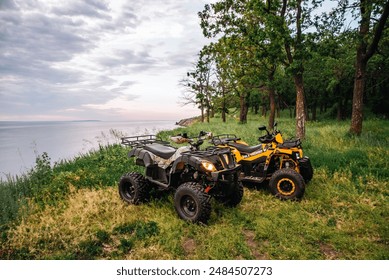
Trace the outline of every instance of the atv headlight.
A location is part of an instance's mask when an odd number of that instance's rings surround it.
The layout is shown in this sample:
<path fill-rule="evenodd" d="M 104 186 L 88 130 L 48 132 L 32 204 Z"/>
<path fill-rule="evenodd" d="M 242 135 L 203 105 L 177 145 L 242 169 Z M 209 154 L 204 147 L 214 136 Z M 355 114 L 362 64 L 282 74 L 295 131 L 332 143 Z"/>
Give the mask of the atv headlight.
<path fill-rule="evenodd" d="M 216 171 L 216 168 L 213 163 L 212 163 L 208 161 L 202 161 L 201 163 L 202 167 L 206 170 L 205 171 L 213 172 Z"/>
<path fill-rule="evenodd" d="M 296 160 L 300 159 L 300 153 L 298 152 L 293 152 L 293 154 Z"/>

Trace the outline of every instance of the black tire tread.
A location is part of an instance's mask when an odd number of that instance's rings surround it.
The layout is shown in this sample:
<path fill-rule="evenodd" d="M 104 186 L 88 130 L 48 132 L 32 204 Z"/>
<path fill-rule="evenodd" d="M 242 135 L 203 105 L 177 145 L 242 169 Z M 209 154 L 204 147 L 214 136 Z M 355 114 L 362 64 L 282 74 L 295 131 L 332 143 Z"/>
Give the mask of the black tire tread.
<path fill-rule="evenodd" d="M 180 185 L 177 189 L 174 196 L 174 205 L 177 212 L 180 217 L 184 220 L 189 221 L 195 223 L 200 223 L 207 224 L 211 214 L 211 210 L 210 195 L 204 192 L 203 187 L 199 184 L 195 182 L 187 182 Z M 180 206 L 179 196 L 182 192 L 186 193 L 190 193 L 196 196 L 199 202 L 199 209 L 200 213 L 192 219 L 185 216 L 185 214 L 181 211 Z"/>
<path fill-rule="evenodd" d="M 142 174 L 135 172 L 130 172 L 122 176 L 119 182 L 119 193 L 121 198 L 125 201 L 130 204 L 134 204 L 136 205 L 147 201 L 149 197 L 150 190 L 148 182 Z M 135 194 L 134 198 L 131 199 L 127 197 L 124 193 L 124 187 L 123 183 L 127 183 L 125 182 L 129 182 L 134 185 L 135 190 Z"/>

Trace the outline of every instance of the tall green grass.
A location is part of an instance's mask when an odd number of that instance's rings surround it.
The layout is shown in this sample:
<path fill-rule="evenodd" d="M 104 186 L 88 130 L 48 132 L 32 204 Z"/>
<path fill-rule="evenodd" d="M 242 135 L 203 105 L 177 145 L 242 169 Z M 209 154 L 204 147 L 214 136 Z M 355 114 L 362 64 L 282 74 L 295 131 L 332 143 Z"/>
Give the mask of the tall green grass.
<path fill-rule="evenodd" d="M 4 226 L 27 213 L 28 213 L 28 201 L 33 201 L 33 203 L 43 208 L 48 205 L 54 205 L 59 201 L 65 199 L 69 192 L 70 186 L 77 189 L 88 188 L 103 188 L 115 184 L 122 174 L 127 171 L 132 163 L 127 158 L 128 149 L 124 148 L 119 145 L 111 145 L 109 146 L 100 146 L 99 150 L 87 152 L 87 154 L 78 156 L 71 160 L 62 161 L 52 164 L 49 156 L 45 153 L 37 157 L 35 166 L 27 173 L 19 176 L 10 177 L 5 181 L 0 181 L 0 225 Z"/>
<path fill-rule="evenodd" d="M 127 157 L 128 149 L 119 145 L 111 145 L 72 160 L 51 164 L 49 157 L 44 154 L 38 158 L 35 168 L 25 175 L 0 184 L 0 204 L 2 232 L 0 243 L 0 259 L 389 259 L 389 200 L 388 168 L 389 126 L 387 120 L 370 119 L 364 122 L 364 132 L 359 138 L 348 134 L 349 123 L 332 121 L 307 122 L 307 134 L 303 144 L 304 153 L 311 158 L 315 171 L 314 178 L 307 186 L 305 195 L 301 202 L 280 201 L 272 196 L 269 191 L 261 187 L 247 186 L 242 203 L 236 208 L 227 208 L 213 200 L 213 211 L 208 226 L 189 224 L 179 219 L 174 210 L 172 196 L 168 193 L 156 196 L 148 203 L 136 206 L 125 204 L 118 196 L 117 183 L 123 173 L 130 171 L 143 172 Z M 234 133 L 252 145 L 257 144 L 257 139 L 262 133 L 256 128 L 268 121 L 258 116 L 250 115 L 248 124 L 242 125 L 231 117 L 226 124 L 217 119 L 211 119 L 211 123 L 195 123 L 191 127 L 161 132 L 160 136 L 167 141 L 170 135 L 185 132 L 195 136 L 201 129 L 215 133 Z M 278 127 L 286 138 L 294 136 L 294 120 L 282 117 L 278 122 Z"/>

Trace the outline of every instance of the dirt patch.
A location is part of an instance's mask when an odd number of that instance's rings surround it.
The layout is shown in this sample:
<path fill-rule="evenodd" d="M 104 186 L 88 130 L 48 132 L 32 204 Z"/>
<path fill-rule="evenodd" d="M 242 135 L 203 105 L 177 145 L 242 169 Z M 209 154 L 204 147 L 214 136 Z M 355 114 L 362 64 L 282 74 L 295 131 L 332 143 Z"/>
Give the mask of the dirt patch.
<path fill-rule="evenodd" d="M 332 245 L 324 243 L 320 243 L 320 249 L 321 253 L 325 256 L 325 259 L 330 260 L 332 260 L 337 259 L 338 255 L 337 251 L 332 247 Z"/>
<path fill-rule="evenodd" d="M 254 232 L 250 230 L 243 230 L 243 233 L 245 240 L 246 243 L 251 252 L 252 256 L 256 259 L 260 260 L 264 260 L 269 259 L 268 255 L 266 253 L 264 254 L 259 252 L 259 249 L 260 245 L 255 240 L 255 232 Z"/>
<path fill-rule="evenodd" d="M 184 250 L 186 254 L 190 254 L 194 253 L 196 248 L 196 244 L 195 240 L 190 238 L 186 238 L 183 242 L 183 246 L 182 244 Z"/>

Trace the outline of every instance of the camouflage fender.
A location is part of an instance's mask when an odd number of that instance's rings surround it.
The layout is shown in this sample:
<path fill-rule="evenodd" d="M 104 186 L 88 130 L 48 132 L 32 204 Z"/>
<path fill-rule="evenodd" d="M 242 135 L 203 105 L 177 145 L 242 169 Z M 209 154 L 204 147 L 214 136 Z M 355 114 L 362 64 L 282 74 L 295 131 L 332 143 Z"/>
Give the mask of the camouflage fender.
<path fill-rule="evenodd" d="M 128 153 L 128 157 L 131 158 L 131 157 L 135 157 L 139 159 L 143 160 L 145 168 L 146 167 L 147 167 L 153 164 L 154 164 L 152 159 L 148 151 L 145 150 L 140 148 L 135 148 Z"/>

